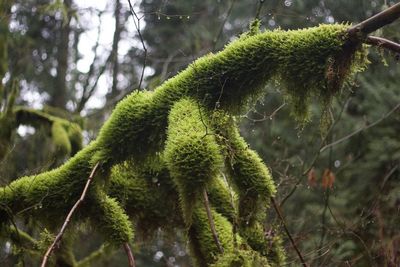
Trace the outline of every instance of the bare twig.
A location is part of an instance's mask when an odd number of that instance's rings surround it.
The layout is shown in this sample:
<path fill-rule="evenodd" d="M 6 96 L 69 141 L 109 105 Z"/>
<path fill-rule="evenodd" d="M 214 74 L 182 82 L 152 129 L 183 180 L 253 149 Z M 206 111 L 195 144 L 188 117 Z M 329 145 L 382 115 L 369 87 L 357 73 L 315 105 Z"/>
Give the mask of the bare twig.
<path fill-rule="evenodd" d="M 135 267 L 135 262 L 134 257 L 129 244 L 127 241 L 126 243 L 124 243 L 123 247 L 126 253 L 127 254 L 129 267 Z"/>
<path fill-rule="evenodd" d="M 96 163 L 96 164 L 93 168 L 87 181 L 80 197 L 76 203 L 74 205 L 67 216 L 61 229 L 53 242 L 47 250 L 43 258 L 41 265 L 41 267 L 45 267 L 47 263 L 48 259 L 55 248 L 60 241 L 62 237 L 65 232 L 67 226 L 70 221 L 72 216 L 82 202 L 83 202 L 87 192 L 90 184 L 98 168 L 99 164 L 100 163 Z"/>
<path fill-rule="evenodd" d="M 132 4 L 130 0 L 128 0 L 130 11 L 133 17 L 134 24 L 143 48 L 144 52 L 144 57 L 141 75 L 138 87 L 139 91 L 141 88 L 141 86 L 143 81 L 144 75 L 144 71 L 146 66 L 147 58 L 147 49 L 145 45 L 144 40 L 141 33 L 140 26 L 140 19 L 137 14 L 134 10 Z"/>
<path fill-rule="evenodd" d="M 207 194 L 207 192 L 204 188 L 203 193 L 204 203 L 206 210 L 207 215 L 210 226 L 211 231 L 213 236 L 213 238 L 216 244 L 218 249 L 219 249 L 220 253 L 224 253 L 224 250 L 219 240 L 216 230 L 215 225 L 213 220 L 211 211 Z"/>
<path fill-rule="evenodd" d="M 386 49 L 395 53 L 400 53 L 400 44 L 384 38 L 372 36 L 368 36 L 365 41 L 365 43 L 382 48 Z"/>
<path fill-rule="evenodd" d="M 331 143 L 326 145 L 320 149 L 320 153 L 329 148 L 345 141 L 362 131 L 366 130 L 378 124 L 390 116 L 396 111 L 400 108 L 400 103 L 398 103 L 395 107 L 384 115 L 379 119 L 372 123 L 366 126 L 362 127 L 355 131 L 335 141 Z"/>
<path fill-rule="evenodd" d="M 213 41 L 213 50 L 215 50 L 219 39 L 222 34 L 223 30 L 228 19 L 232 12 L 234 5 L 236 1 L 237 0 L 231 0 L 231 2 L 227 12 L 225 16 L 223 21 L 222 22 L 218 32 L 216 36 Z"/>
<path fill-rule="evenodd" d="M 280 209 L 277 205 L 274 198 L 272 196 L 271 198 L 271 202 L 278 216 L 287 235 L 291 243 L 299 258 L 301 263 L 302 263 L 303 267 L 308 267 L 302 255 L 290 233 L 288 229 L 285 221 L 281 213 Z"/>
<path fill-rule="evenodd" d="M 381 28 L 384 26 L 389 24 L 400 18 L 400 2 L 391 7 L 353 26 L 348 30 L 349 37 L 352 38 L 357 39 Z"/>

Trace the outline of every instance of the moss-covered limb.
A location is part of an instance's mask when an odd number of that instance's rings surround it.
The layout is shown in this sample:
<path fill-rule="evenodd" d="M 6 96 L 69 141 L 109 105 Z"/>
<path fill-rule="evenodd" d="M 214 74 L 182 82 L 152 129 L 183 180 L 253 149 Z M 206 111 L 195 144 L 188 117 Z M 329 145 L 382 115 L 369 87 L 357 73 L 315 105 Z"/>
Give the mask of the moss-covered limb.
<path fill-rule="evenodd" d="M 257 252 L 253 250 L 242 240 L 240 236 L 236 237 L 238 243 L 238 247 L 234 247 L 234 239 L 232 230 L 232 226 L 226 218 L 213 209 L 212 214 L 220 241 L 221 244 L 224 249 L 224 253 L 222 255 L 214 241 L 212 233 L 210 229 L 206 212 L 202 206 L 203 205 L 197 205 L 193 214 L 193 222 L 188 231 L 190 251 L 194 259 L 195 266 L 261 266 L 269 267 L 267 259 Z"/>
<path fill-rule="evenodd" d="M 266 82 L 272 79 L 277 80 L 287 87 L 288 94 L 292 96 L 298 114 L 303 115 L 305 106 L 299 103 L 306 103 L 310 95 L 322 96 L 324 100 L 338 90 L 327 90 L 327 74 L 328 69 L 339 55 L 344 52 L 342 46 L 345 41 L 345 32 L 349 26 L 335 24 L 294 31 L 268 31 L 234 41 L 223 50 L 215 55 L 211 54 L 197 60 L 186 69 L 157 88 L 154 93 L 145 92 L 141 93 L 134 92 L 119 103 L 110 118 L 100 130 L 99 139 L 99 152 L 93 162 L 104 162 L 110 165 L 121 162 L 130 157 L 140 160 L 152 153 L 161 151 L 166 137 L 165 130 L 167 126 L 167 116 L 174 103 L 185 97 L 192 97 L 210 109 L 217 106 L 232 113 L 236 113 L 244 108 L 250 100 L 259 97 Z M 330 77 L 339 77 L 346 76 L 348 72 L 341 72 Z M 350 54 L 349 61 L 353 58 Z"/>
<path fill-rule="evenodd" d="M 14 107 L 13 104 L 16 97 L 17 91 L 15 88 L 10 95 L 8 102 L 8 108 L 2 113 L 0 113 L 0 159 L 4 158 L 13 140 L 13 136 L 15 132 L 20 125 L 28 125 L 37 128 L 43 127 L 47 128 L 50 136 L 51 136 L 55 146 L 55 153 L 57 158 L 76 154 L 82 147 L 82 130 L 78 124 L 68 121 L 62 118 L 56 117 L 41 111 L 19 106 Z"/>
<path fill-rule="evenodd" d="M 199 202 L 194 210 L 192 223 L 188 231 L 188 235 L 190 247 L 190 251 L 194 259 L 196 266 L 208 266 L 216 261 L 221 254 L 219 249 L 214 241 L 206 212 L 203 206 Z M 212 213 L 217 233 L 221 244 L 224 249 L 224 253 L 228 253 L 233 250 L 233 246 L 234 242 L 233 238 L 232 227 L 228 220 L 213 210 Z"/>
<path fill-rule="evenodd" d="M 240 135 L 238 128 L 233 118 L 222 112 L 215 112 L 213 118 L 213 125 L 216 129 L 217 139 L 220 145 L 225 148 L 224 152 L 226 161 L 225 167 L 230 179 L 233 183 L 238 194 L 239 200 L 239 224 L 243 226 L 248 226 L 255 222 L 258 216 L 263 216 L 263 212 L 269 202 L 269 198 L 275 194 L 276 190 L 272 177 L 268 169 L 256 152 L 250 149 L 248 145 Z"/>
<path fill-rule="evenodd" d="M 92 224 L 96 226 L 96 230 L 105 237 L 108 242 L 115 245 L 120 245 L 127 242 L 131 241 L 133 238 L 133 227 L 130 221 L 128 216 L 116 200 L 108 196 L 100 191 L 96 193 L 94 198 L 88 200 L 88 216 L 91 220 Z"/>
<path fill-rule="evenodd" d="M 193 100 L 187 99 L 183 99 L 175 104 L 169 116 L 168 138 L 166 142 L 165 153 L 165 160 L 172 178 L 176 185 L 181 201 L 184 217 L 187 223 L 190 224 L 193 205 L 202 198 L 203 192 L 213 179 L 216 179 L 223 165 L 222 155 L 219 147 L 216 142 L 212 131 L 207 120 L 207 113 L 200 105 Z"/>
<path fill-rule="evenodd" d="M 0 202 L 2 207 L 6 207 L 11 210 L 14 215 L 22 214 L 25 216 L 32 216 L 39 217 L 42 221 L 54 223 L 54 220 L 62 220 L 79 197 L 91 171 L 90 159 L 96 150 L 95 143 L 92 143 L 77 154 L 66 163 L 58 168 L 41 174 L 23 177 L 0 189 Z M 0 218 L 4 222 L 7 218 L 7 216 Z"/>
<path fill-rule="evenodd" d="M 166 168 L 164 163 L 161 160 L 158 164 L 142 165 L 140 169 L 135 166 L 131 162 L 127 162 L 114 167 L 111 172 L 110 183 L 108 194 L 118 200 L 123 206 L 128 215 L 133 219 L 136 224 L 136 232 L 143 238 L 149 238 L 159 228 L 170 230 L 175 227 L 179 228 L 184 226 L 181 213 L 175 211 L 180 210 L 178 194 Z"/>
<path fill-rule="evenodd" d="M 277 233 L 275 229 L 265 230 L 261 223 L 257 222 L 249 227 L 240 227 L 239 232 L 240 234 L 250 247 L 261 255 L 267 258 L 272 266 L 281 266 L 285 265 L 286 259 L 286 255 L 282 245 L 282 241 L 280 237 Z"/>
<path fill-rule="evenodd" d="M 14 108 L 14 112 L 18 126 L 21 125 L 29 125 L 35 127 L 40 127 L 44 126 L 50 129 L 51 136 L 53 140 L 57 150 L 65 153 L 62 155 L 73 155 L 77 152 L 82 148 L 82 131 L 80 125 L 62 118 L 51 115 L 43 111 L 28 108 L 19 106 Z"/>
<path fill-rule="evenodd" d="M 212 205 L 216 211 L 225 217 L 232 223 L 234 223 L 237 216 L 236 208 L 237 198 L 235 193 L 230 190 L 226 183 L 221 176 L 215 178 L 207 188 L 208 197 Z"/>
<path fill-rule="evenodd" d="M 0 233 L 1 238 L 4 239 L 8 239 L 14 244 L 20 248 L 25 250 L 29 250 L 34 251 L 37 253 L 39 252 L 39 248 L 36 240 L 29 235 L 29 234 L 25 232 L 20 229 L 17 229 L 13 226 L 6 226 L 8 227 L 3 227 L 3 228 Z"/>

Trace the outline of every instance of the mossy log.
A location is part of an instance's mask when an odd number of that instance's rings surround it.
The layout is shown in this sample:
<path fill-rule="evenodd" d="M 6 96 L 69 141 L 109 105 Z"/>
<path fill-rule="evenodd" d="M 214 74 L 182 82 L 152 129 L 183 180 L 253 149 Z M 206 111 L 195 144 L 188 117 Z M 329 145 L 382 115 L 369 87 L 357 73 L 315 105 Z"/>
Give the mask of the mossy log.
<path fill-rule="evenodd" d="M 32 176 L 23 177 L 0 189 L 1 224 L 9 225 L 9 211 L 23 217 L 31 217 L 44 223 L 59 224 L 77 200 L 93 167 L 100 163 L 100 169 L 95 176 L 88 195 L 74 218 L 74 222 L 89 221 L 110 243 L 119 245 L 132 240 L 133 236 L 132 220 L 138 233 L 158 228 L 186 228 L 194 261 L 199 266 L 278 266 L 283 264 L 284 255 L 279 236 L 270 238 L 265 235 L 262 223 L 269 198 L 275 194 L 276 190 L 270 173 L 256 152 L 252 151 L 240 135 L 234 118 L 263 94 L 266 83 L 273 81 L 281 84 L 300 121 L 307 119 L 307 103 L 311 97 L 316 97 L 326 105 L 349 76 L 363 67 L 365 62 L 360 44 L 349 45 L 346 41 L 348 25 L 335 24 L 300 30 L 287 31 L 279 30 L 260 33 L 254 29 L 228 45 L 219 53 L 206 55 L 192 63 L 189 67 L 164 83 L 153 92 L 145 91 L 132 93 L 120 102 L 101 129 L 97 138 L 59 168 Z M 218 250 L 214 241 L 201 197 L 203 189 L 210 194 L 211 208 L 216 230 L 225 253 Z M 232 186 L 233 193 L 221 177 L 225 175 Z M 66 143 L 64 132 L 57 142 Z M 53 131 L 58 132 L 61 128 L 55 124 Z M 40 206 L 37 210 L 28 207 Z"/>

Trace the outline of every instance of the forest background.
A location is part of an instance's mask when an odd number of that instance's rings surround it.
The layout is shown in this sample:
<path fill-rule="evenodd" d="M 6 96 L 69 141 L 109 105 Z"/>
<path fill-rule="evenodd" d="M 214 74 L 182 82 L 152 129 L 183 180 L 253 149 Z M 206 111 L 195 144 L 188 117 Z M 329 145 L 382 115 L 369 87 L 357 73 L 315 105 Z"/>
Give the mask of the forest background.
<path fill-rule="evenodd" d="M 133 90 L 153 89 L 197 58 L 209 52 L 217 51 L 246 31 L 251 20 L 259 18 L 264 29 L 294 29 L 316 26 L 321 23 L 358 22 L 392 5 L 394 1 L 344 0 L 227 1 L 149 0 L 132 2 L 135 15 L 129 10 L 128 0 L 105 1 L 39 0 L 23 1 L 12 1 L 7 31 L 9 47 L 7 62 L 0 62 L 8 67 L 2 82 L 5 89 L 0 101 L 4 103 L 10 94 L 11 81 L 17 80 L 19 91 L 16 104 L 43 110 L 77 123 L 84 129 L 84 144 L 94 139 L 99 129 L 118 101 Z M 398 266 L 400 262 L 400 175 L 400 123 L 399 56 L 375 49 L 370 49 L 368 70 L 358 75 L 355 81 L 346 85 L 339 97 L 335 99 L 328 115 L 332 122 L 331 126 L 321 131 L 320 118 L 324 116 L 318 106 L 313 107 L 311 121 L 305 125 L 300 125 L 291 117 L 289 105 L 281 95 L 279 86 L 272 84 L 268 85 L 268 95 L 241 117 L 241 131 L 253 149 L 259 153 L 269 167 L 278 186 L 278 200 L 286 223 L 305 259 L 312 266 Z M 56 149 L 45 129 L 20 126 L 11 150 L 0 162 L 0 181 L 2 186 L 21 176 L 41 172 L 59 165 L 66 160 L 65 156 L 57 156 Z M 138 266 L 191 266 L 181 232 L 176 239 L 167 238 L 161 230 L 155 233 L 151 243 L 135 242 L 134 252 Z M 78 259 L 101 245 L 101 238 L 86 229 L 77 229 L 82 244 L 75 250 Z M 126 260 L 122 250 L 105 256 L 97 266 L 123 266 Z M 16 259 L 8 241 L 1 240 L 1 265 L 13 266 Z M 376 33 L 396 42 L 400 42 L 399 21 Z M 285 238 L 289 266 L 299 266 L 298 258 Z M 272 210 L 266 225 L 281 224 Z"/>

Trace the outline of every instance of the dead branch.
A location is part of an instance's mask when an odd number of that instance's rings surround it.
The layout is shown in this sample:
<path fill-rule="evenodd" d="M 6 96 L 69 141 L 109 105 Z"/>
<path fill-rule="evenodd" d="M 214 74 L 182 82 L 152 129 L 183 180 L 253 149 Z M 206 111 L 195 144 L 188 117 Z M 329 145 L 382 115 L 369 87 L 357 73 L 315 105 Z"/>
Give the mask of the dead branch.
<path fill-rule="evenodd" d="M 144 51 L 144 57 L 141 75 L 138 87 L 138 91 L 139 89 L 140 91 L 144 76 L 144 71 L 146 66 L 147 60 L 147 49 L 145 45 L 143 37 L 141 33 L 140 26 L 140 19 L 137 14 L 134 10 L 130 0 L 128 0 L 130 11 L 133 17 L 134 24 L 140 40 Z"/>
<path fill-rule="evenodd" d="M 224 250 L 219 240 L 216 230 L 215 225 L 213 220 L 211 211 L 208 198 L 207 192 L 204 188 L 203 193 L 204 203 L 206 210 L 207 215 L 210 226 L 211 231 L 213 236 L 213 238 L 220 252 L 220 253 L 224 253 Z"/>
<path fill-rule="evenodd" d="M 385 114 L 379 119 L 370 124 L 360 128 L 353 132 L 329 144 L 328 144 L 321 148 L 319 152 L 321 153 L 328 148 L 329 148 L 345 141 L 362 131 L 366 130 L 378 124 L 390 116 L 400 108 L 400 103 L 398 103 L 395 107 Z"/>
<path fill-rule="evenodd" d="M 135 267 L 135 262 L 134 257 L 129 244 L 127 241 L 126 243 L 124 243 L 123 247 L 126 253 L 127 254 L 129 267 Z"/>
<path fill-rule="evenodd" d="M 99 165 L 99 163 L 96 163 L 96 164 L 93 168 L 87 181 L 80 197 L 78 200 L 74 205 L 67 216 L 61 229 L 57 235 L 53 242 L 47 250 L 43 258 L 41 265 L 41 267 L 45 267 L 47 263 L 48 259 L 58 243 L 59 243 L 62 237 L 65 232 L 67 226 L 70 221 L 72 216 L 79 206 L 84 200 L 90 184 L 96 172 Z"/>
<path fill-rule="evenodd" d="M 291 243 L 299 258 L 301 263 L 302 263 L 303 267 L 308 267 L 308 266 L 303 257 L 295 242 L 288 229 L 285 221 L 283 217 L 279 207 L 277 205 L 274 198 L 272 196 L 271 198 L 271 202 L 281 222 L 286 234 L 288 237 Z"/>
<path fill-rule="evenodd" d="M 377 48 L 382 48 L 391 51 L 395 53 L 399 53 L 400 55 L 400 44 L 387 39 L 381 37 L 369 36 L 368 36 L 364 42 L 370 45 L 379 47 Z"/>

